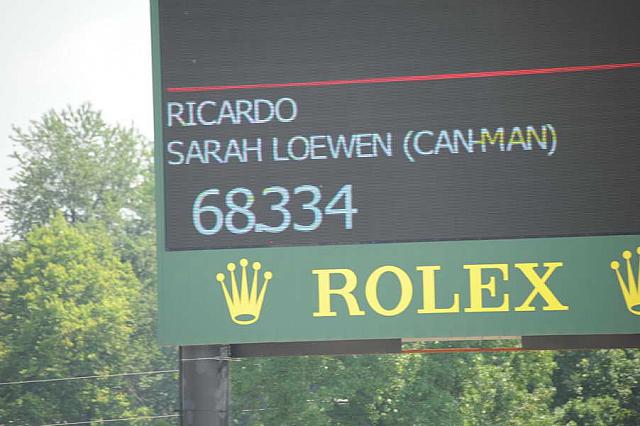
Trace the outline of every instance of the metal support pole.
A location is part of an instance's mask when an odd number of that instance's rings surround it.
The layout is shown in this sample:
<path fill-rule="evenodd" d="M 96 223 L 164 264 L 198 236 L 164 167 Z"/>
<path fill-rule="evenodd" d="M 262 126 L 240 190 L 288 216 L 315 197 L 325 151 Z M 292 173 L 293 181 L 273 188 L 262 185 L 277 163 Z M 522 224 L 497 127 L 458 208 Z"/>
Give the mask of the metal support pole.
<path fill-rule="evenodd" d="M 229 407 L 229 369 L 228 362 L 230 354 L 229 346 L 219 345 L 204 345 L 200 346 L 180 346 L 180 382 L 181 404 L 181 426 L 229 426 Z"/>

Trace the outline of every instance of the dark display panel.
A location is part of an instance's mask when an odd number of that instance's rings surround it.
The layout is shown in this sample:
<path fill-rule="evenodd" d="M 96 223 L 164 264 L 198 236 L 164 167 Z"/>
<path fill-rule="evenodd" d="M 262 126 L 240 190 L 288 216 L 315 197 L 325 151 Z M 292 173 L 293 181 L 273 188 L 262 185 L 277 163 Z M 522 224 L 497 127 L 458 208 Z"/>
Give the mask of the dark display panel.
<path fill-rule="evenodd" d="M 640 176 L 635 172 L 640 159 L 637 135 L 640 128 L 640 3 L 617 1 L 363 1 L 159 1 L 162 74 L 166 248 L 170 250 L 389 242 L 627 234 L 640 233 Z"/>

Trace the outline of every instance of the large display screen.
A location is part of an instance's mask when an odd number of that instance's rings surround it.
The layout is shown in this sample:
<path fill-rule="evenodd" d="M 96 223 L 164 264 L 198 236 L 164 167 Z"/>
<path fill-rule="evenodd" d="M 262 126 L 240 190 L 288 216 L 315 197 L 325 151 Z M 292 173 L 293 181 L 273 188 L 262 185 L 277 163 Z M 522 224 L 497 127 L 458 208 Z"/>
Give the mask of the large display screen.
<path fill-rule="evenodd" d="M 161 343 L 182 345 L 378 339 L 638 333 L 640 316 L 638 261 L 640 254 L 640 144 L 640 2 L 601 0 L 506 1 L 448 0 L 401 1 L 397 0 L 152 0 L 158 260 L 158 330 Z"/>
<path fill-rule="evenodd" d="M 616 1 L 411 1 L 379 0 L 331 1 L 159 1 L 166 243 L 167 250 L 596 235 L 640 234 L 639 172 L 640 52 L 639 3 Z"/>

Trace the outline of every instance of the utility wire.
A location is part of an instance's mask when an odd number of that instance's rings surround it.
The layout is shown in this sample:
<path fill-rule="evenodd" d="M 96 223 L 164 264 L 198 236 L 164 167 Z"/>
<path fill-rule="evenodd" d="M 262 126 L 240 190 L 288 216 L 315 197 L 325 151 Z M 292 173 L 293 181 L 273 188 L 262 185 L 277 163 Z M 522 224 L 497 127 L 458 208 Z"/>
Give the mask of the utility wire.
<path fill-rule="evenodd" d="M 107 423 L 121 421 L 127 421 L 148 419 L 171 418 L 179 417 L 179 414 L 170 414 L 168 415 L 145 416 L 133 417 L 122 418 L 110 419 L 96 419 L 87 421 L 73 422 L 54 423 L 42 425 L 40 426 L 54 426 L 77 425 L 81 425 L 90 424 L 94 422 Z"/>
<path fill-rule="evenodd" d="M 46 383 L 63 381 L 67 381 L 89 379 L 99 379 L 117 377 L 136 376 L 160 374 L 176 373 L 180 371 L 176 369 L 170 370 L 159 370 L 139 372 L 125 373 L 98 375 L 76 376 L 60 378 L 44 379 L 39 379 L 4 382 L 0 382 L 0 386 L 25 384 L 38 383 Z"/>
<path fill-rule="evenodd" d="M 25 384 L 42 383 L 88 379 L 99 379 L 117 377 L 134 376 L 158 374 L 177 373 L 179 369 L 172 369 L 170 370 L 159 370 L 139 372 L 98 375 L 77 376 L 65 377 L 61 378 L 41 379 L 24 380 L 5 382 L 0 382 L 0 386 Z M 242 359 L 226 357 L 204 357 L 200 358 L 182 359 L 181 362 L 212 360 L 240 361 Z"/>
<path fill-rule="evenodd" d="M 40 383 L 45 383 L 89 379 L 100 379 L 116 377 L 136 376 L 174 373 L 178 373 L 179 369 L 172 369 L 170 370 L 159 370 L 139 372 L 99 375 L 77 376 L 47 379 L 39 379 L 4 382 L 0 382 L 0 386 Z M 471 348 L 464 347 L 462 348 L 443 348 L 413 349 L 403 350 L 396 354 L 425 354 L 479 352 L 520 352 L 533 351 L 533 349 L 518 347 Z M 243 359 L 224 357 L 205 357 L 201 358 L 182 359 L 181 362 L 211 360 L 217 360 L 240 361 Z"/>

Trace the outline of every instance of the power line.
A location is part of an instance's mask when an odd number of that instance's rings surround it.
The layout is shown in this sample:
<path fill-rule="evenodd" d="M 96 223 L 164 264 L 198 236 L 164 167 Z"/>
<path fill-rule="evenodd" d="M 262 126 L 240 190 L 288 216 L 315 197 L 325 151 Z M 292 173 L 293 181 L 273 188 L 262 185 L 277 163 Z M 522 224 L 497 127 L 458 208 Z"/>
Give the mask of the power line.
<path fill-rule="evenodd" d="M 139 372 L 98 375 L 76 376 L 46 379 L 35 379 L 15 381 L 5 382 L 0 382 L 0 386 L 25 384 L 40 383 L 44 383 L 75 380 L 92 379 L 99 379 L 117 377 L 134 376 L 158 374 L 179 373 L 179 369 L 173 369 L 169 370 L 159 370 Z M 181 362 L 213 360 L 241 361 L 241 359 L 226 357 L 206 357 L 202 358 L 182 359 Z"/>
<path fill-rule="evenodd" d="M 0 382 L 0 386 L 57 382 L 90 379 L 101 379 L 117 377 L 138 376 L 160 374 L 178 373 L 179 369 L 171 369 L 169 370 L 158 370 L 127 373 L 122 373 L 99 375 L 75 376 L 59 378 L 22 380 L 18 381 Z M 517 347 L 498 347 L 494 348 L 445 348 L 413 349 L 403 350 L 398 354 L 422 354 L 445 353 L 483 352 L 520 352 L 529 351 L 532 349 Z M 202 358 L 182 359 L 181 362 L 211 360 L 218 360 L 241 361 L 241 359 L 225 357 L 206 357 Z"/>
<path fill-rule="evenodd" d="M 86 421 L 74 422 L 53 423 L 49 424 L 41 425 L 42 426 L 54 426 L 77 425 L 81 425 L 90 424 L 94 422 L 111 423 L 109 422 L 124 421 L 139 420 L 148 419 L 171 418 L 179 417 L 179 414 L 170 414 L 168 415 L 145 416 L 133 417 L 122 418 L 110 419 L 95 419 Z"/>
<path fill-rule="evenodd" d="M 148 375 L 161 374 L 176 373 L 180 371 L 176 369 L 170 370 L 159 370 L 139 372 L 125 373 L 98 375 L 76 376 L 60 378 L 42 379 L 23 380 L 19 381 L 0 382 L 0 386 L 25 384 L 38 383 L 46 383 L 64 381 L 91 379 L 99 379 L 117 377 L 135 376 Z"/>

